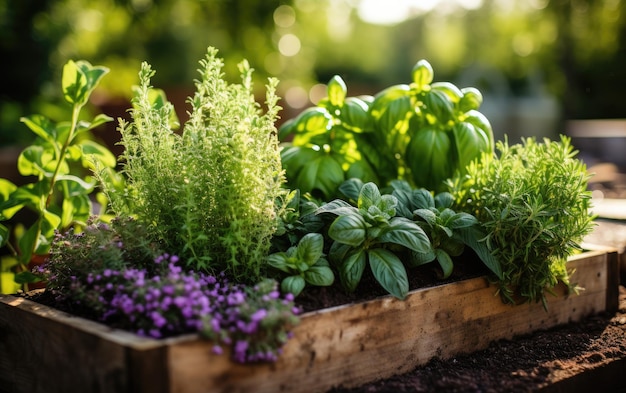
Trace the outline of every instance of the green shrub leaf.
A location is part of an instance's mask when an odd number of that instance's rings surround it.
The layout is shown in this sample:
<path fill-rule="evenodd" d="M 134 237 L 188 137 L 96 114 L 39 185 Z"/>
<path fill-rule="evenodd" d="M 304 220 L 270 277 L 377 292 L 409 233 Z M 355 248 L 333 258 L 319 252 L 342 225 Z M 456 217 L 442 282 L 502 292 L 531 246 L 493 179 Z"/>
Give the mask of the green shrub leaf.
<path fill-rule="evenodd" d="M 354 292 L 360 281 L 366 265 L 366 253 L 362 250 L 357 250 L 347 254 L 346 257 L 339 267 L 339 274 L 341 283 L 348 292 Z"/>
<path fill-rule="evenodd" d="M 304 288 L 306 284 L 304 278 L 298 275 L 290 276 L 282 280 L 281 285 L 281 291 L 284 293 L 291 293 L 295 296 L 297 296 L 301 293 Z"/>
<path fill-rule="evenodd" d="M 350 214 L 337 217 L 329 227 L 328 234 L 332 239 L 338 242 L 356 247 L 361 245 L 365 241 L 367 232 L 366 222 L 364 220 L 359 214 Z"/>
<path fill-rule="evenodd" d="M 407 275 L 403 264 L 394 253 L 384 249 L 377 248 L 371 249 L 367 252 L 371 269 L 374 276 L 384 289 L 394 296 L 400 299 L 405 298 L 409 288 Z"/>
<path fill-rule="evenodd" d="M 334 280 L 334 274 L 330 267 L 322 265 L 316 265 L 307 270 L 304 274 L 304 278 L 306 282 L 312 285 L 319 286 L 329 286 L 333 284 Z"/>
<path fill-rule="evenodd" d="M 427 235 L 422 228 L 412 221 L 402 217 L 395 217 L 390 220 L 388 229 L 379 238 L 380 241 L 392 243 L 400 245 L 417 252 L 427 252 L 430 248 L 430 242 Z"/>

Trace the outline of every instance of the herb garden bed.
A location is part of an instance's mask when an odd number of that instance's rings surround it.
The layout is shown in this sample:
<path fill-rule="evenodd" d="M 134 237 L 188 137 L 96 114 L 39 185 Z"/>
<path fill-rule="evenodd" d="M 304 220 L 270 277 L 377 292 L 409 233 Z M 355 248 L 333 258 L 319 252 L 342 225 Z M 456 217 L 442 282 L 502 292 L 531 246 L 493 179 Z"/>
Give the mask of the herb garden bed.
<path fill-rule="evenodd" d="M 0 296 L 0 386 L 10 392 L 57 392 L 77 391 L 120 392 L 196 392 L 301 391 L 304 385 L 308 391 L 325 391 L 335 386 L 355 386 L 411 370 L 435 357 L 443 359 L 486 348 L 490 342 L 553 327 L 605 311 L 617 310 L 618 304 L 618 254 L 612 249 L 598 249 L 570 257 L 567 268 L 575 270 L 570 279 L 585 289 L 577 295 L 567 295 L 565 285 L 554 288 L 556 296 L 547 295 L 548 307 L 545 311 L 540 303 L 513 306 L 502 303 L 485 276 L 413 291 L 403 300 L 388 297 L 305 313 L 277 363 L 249 365 L 234 364 L 226 354 L 216 355 L 211 352 L 212 344 L 193 335 L 161 340 L 146 339 L 59 311 L 23 298 L 11 296 Z"/>

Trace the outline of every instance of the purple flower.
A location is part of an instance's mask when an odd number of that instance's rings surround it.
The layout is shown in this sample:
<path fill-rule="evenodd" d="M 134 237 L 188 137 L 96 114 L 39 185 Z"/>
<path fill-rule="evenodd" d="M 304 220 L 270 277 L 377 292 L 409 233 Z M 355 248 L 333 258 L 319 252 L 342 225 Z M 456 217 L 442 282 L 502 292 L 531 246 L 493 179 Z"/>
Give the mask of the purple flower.
<path fill-rule="evenodd" d="M 267 314 L 267 310 L 263 309 L 259 309 L 254 313 L 250 317 L 253 322 L 259 322 L 263 319 L 264 319 Z"/>

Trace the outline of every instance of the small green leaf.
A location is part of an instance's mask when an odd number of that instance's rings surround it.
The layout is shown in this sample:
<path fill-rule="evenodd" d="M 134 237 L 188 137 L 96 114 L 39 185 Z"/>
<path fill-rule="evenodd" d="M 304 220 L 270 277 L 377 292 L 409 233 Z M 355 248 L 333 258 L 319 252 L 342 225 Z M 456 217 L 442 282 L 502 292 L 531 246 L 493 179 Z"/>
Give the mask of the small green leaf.
<path fill-rule="evenodd" d="M 376 184 L 371 182 L 364 184 L 360 191 L 358 201 L 358 208 L 366 211 L 372 206 L 379 206 L 381 202 L 381 194 Z"/>
<path fill-rule="evenodd" d="M 354 97 L 348 97 L 345 101 L 339 116 L 342 126 L 353 132 L 364 132 L 371 131 L 371 119 L 368 114 L 368 105 L 361 99 Z"/>
<path fill-rule="evenodd" d="M 364 182 L 359 178 L 350 178 L 343 182 L 339 187 L 339 191 L 345 196 L 349 199 L 356 201 L 358 200 L 360 192 L 364 185 Z"/>
<path fill-rule="evenodd" d="M 336 199 L 324 204 L 315 210 L 315 214 L 331 213 L 339 216 L 344 215 L 350 215 L 354 214 L 358 215 L 359 213 L 358 209 L 347 202 L 340 199 Z"/>
<path fill-rule="evenodd" d="M 469 87 L 461 89 L 462 97 L 458 105 L 461 112 L 467 112 L 471 110 L 478 110 L 482 104 L 483 100 L 483 96 L 478 89 L 472 87 Z"/>
<path fill-rule="evenodd" d="M 3 206 L 4 209 L 8 209 L 20 205 L 26 205 L 32 207 L 36 212 L 44 201 L 44 189 L 45 184 L 40 183 L 35 185 L 29 184 L 18 187 L 11 195 L 10 197 Z"/>
<path fill-rule="evenodd" d="M 423 99 L 426 112 L 432 114 L 440 126 L 448 126 L 454 119 L 454 105 L 446 93 L 438 90 L 429 90 Z"/>
<path fill-rule="evenodd" d="M 412 79 L 418 91 L 424 90 L 432 81 L 434 77 L 434 72 L 432 67 L 427 60 L 422 59 L 417 62 L 414 66 L 412 70 Z"/>
<path fill-rule="evenodd" d="M 485 240 L 485 234 L 481 232 L 477 227 L 474 226 L 470 227 L 466 227 L 457 229 L 452 237 L 462 242 L 473 250 L 481 260 L 485 266 L 489 268 L 500 280 L 503 280 L 503 273 L 500 261 L 496 258 L 488 247 Z"/>
<path fill-rule="evenodd" d="M 346 258 L 339 267 L 339 274 L 341 283 L 348 292 L 354 292 L 354 291 L 360 282 L 366 265 L 366 253 L 362 250 L 355 250 L 346 255 Z"/>
<path fill-rule="evenodd" d="M 341 108 L 344 104 L 345 99 L 347 94 L 347 88 L 345 83 L 341 77 L 336 75 L 331 78 L 328 84 L 328 96 L 330 103 L 332 106 Z"/>
<path fill-rule="evenodd" d="M 457 86 L 452 83 L 448 82 L 436 82 L 431 84 L 431 89 L 438 90 L 444 93 L 450 100 L 454 104 L 458 104 L 463 96 L 463 92 Z"/>
<path fill-rule="evenodd" d="M 70 60 L 63 66 L 62 83 L 62 90 L 66 101 L 71 104 L 83 105 L 87 100 L 86 95 L 88 79 L 84 73 L 74 61 Z"/>
<path fill-rule="evenodd" d="M 285 252 L 279 252 L 268 255 L 267 259 L 267 263 L 272 267 L 286 273 L 292 273 L 291 269 L 287 266 L 287 256 Z"/>
<path fill-rule="evenodd" d="M 47 239 L 52 239 L 55 230 L 59 229 L 62 221 L 61 217 L 54 213 L 48 210 L 44 210 L 43 215 L 41 221 L 41 234 Z"/>
<path fill-rule="evenodd" d="M 439 247 L 449 255 L 453 257 L 461 256 L 465 249 L 465 245 L 461 242 L 457 240 L 451 238 L 441 242 Z"/>
<path fill-rule="evenodd" d="M 79 134 L 89 130 L 95 129 L 101 125 L 113 120 L 113 118 L 103 114 L 98 114 L 92 122 L 84 121 L 79 121 L 76 128 L 76 134 Z"/>
<path fill-rule="evenodd" d="M 349 214 L 337 217 L 330 226 L 328 230 L 328 235 L 334 240 L 338 242 L 356 247 L 360 246 L 365 241 L 367 233 L 367 229 L 366 223 L 360 214 Z"/>
<path fill-rule="evenodd" d="M 441 210 L 445 208 L 450 208 L 453 206 L 455 199 L 453 195 L 451 193 L 447 192 L 442 192 L 435 195 L 434 200 L 434 205 L 437 209 Z"/>
<path fill-rule="evenodd" d="M 426 222 L 429 226 L 434 227 L 437 225 L 437 214 L 431 210 L 429 209 L 416 209 L 413 213 L 413 214 Z"/>
<path fill-rule="evenodd" d="M 299 242 L 297 248 L 297 258 L 308 266 L 312 266 L 323 256 L 323 252 L 324 240 L 322 235 L 318 233 L 307 233 Z"/>
<path fill-rule="evenodd" d="M 387 148 L 394 154 L 403 154 L 410 134 L 410 120 L 413 116 L 415 109 L 412 104 L 410 96 L 403 96 L 389 102 L 386 108 L 382 108 L 380 116 L 376 118 L 375 125 L 379 132 L 386 137 Z"/>
<path fill-rule="evenodd" d="M 452 274 L 453 268 L 453 263 L 449 255 L 444 251 L 440 249 L 436 249 L 434 250 L 436 258 L 443 271 L 443 277 L 448 278 Z"/>
<path fill-rule="evenodd" d="M 304 110 L 296 119 L 296 124 L 295 129 L 291 130 L 298 134 L 306 133 L 310 135 L 323 134 L 327 133 L 332 127 L 333 118 L 326 109 L 318 107 L 312 107 Z"/>
<path fill-rule="evenodd" d="M 398 85 L 394 85 L 387 88 L 376 94 L 372 103 L 370 104 L 369 109 L 370 116 L 374 119 L 378 121 L 390 105 L 390 103 L 402 97 L 410 97 L 411 87 L 406 84 L 402 84 Z"/>
<path fill-rule="evenodd" d="M 378 238 L 380 241 L 392 243 L 400 245 L 417 252 L 426 252 L 430 249 L 431 245 L 428 237 L 424 230 L 415 223 L 408 219 L 401 217 L 395 217 L 390 220 L 388 229 Z"/>
<path fill-rule="evenodd" d="M 405 156 L 407 163 L 411 170 L 411 174 L 416 185 L 430 190 L 438 191 L 444 188 L 444 181 L 452 176 L 456 167 L 454 162 L 451 158 L 453 144 L 448 132 L 434 128 L 422 128 L 412 135 Z"/>
<path fill-rule="evenodd" d="M 396 197 L 390 194 L 386 194 L 381 196 L 381 200 L 379 204 L 379 207 L 381 211 L 386 217 L 388 219 L 396 215 L 396 208 L 398 204 Z"/>
<path fill-rule="evenodd" d="M 52 175 L 53 168 L 50 168 L 50 163 L 53 159 L 55 157 L 42 146 L 36 145 L 30 145 L 24 149 L 18 157 L 17 166 L 19 173 L 24 176 L 31 176 L 29 175 L 48 177 Z"/>
<path fill-rule="evenodd" d="M 24 271 L 16 274 L 14 279 L 17 284 L 22 284 L 40 282 L 41 278 L 33 273 L 29 271 Z"/>
<path fill-rule="evenodd" d="M 467 213 L 461 212 L 462 213 L 457 213 L 451 218 L 446 225 L 452 229 L 456 229 L 460 228 L 469 227 L 478 223 L 478 220 L 472 215 Z"/>
<path fill-rule="evenodd" d="M 291 293 L 295 296 L 297 296 L 301 293 L 304 288 L 306 284 L 304 278 L 298 275 L 293 275 L 295 276 L 290 276 L 283 279 L 281 283 L 281 291 L 284 293 Z"/>
<path fill-rule="evenodd" d="M 64 65 L 62 79 L 62 88 L 65 100 L 73 105 L 84 105 L 87 101 L 91 93 L 96 87 L 102 77 L 109 71 L 108 68 L 101 66 L 92 66 L 89 62 L 82 60 L 75 62 L 70 60 Z"/>
<path fill-rule="evenodd" d="M 88 182 L 77 176 L 73 175 L 59 175 L 57 178 L 57 184 L 61 185 L 62 184 L 67 187 L 67 196 L 72 196 L 89 193 L 93 190 L 95 184 Z"/>
<path fill-rule="evenodd" d="M 484 133 L 479 131 L 473 124 L 466 122 L 461 122 L 454 125 L 452 129 L 454 137 L 456 154 L 458 158 L 458 169 L 465 173 L 465 168 L 471 161 L 479 158 L 483 152 L 489 152 L 490 148 L 490 143 Z"/>
<path fill-rule="evenodd" d="M 332 242 L 329 250 L 328 257 L 333 266 L 337 267 L 341 266 L 347 258 L 348 254 L 355 249 L 351 246 L 345 244 L 337 242 Z"/>
<path fill-rule="evenodd" d="M 56 129 L 55 125 L 52 121 L 45 117 L 41 115 L 31 115 L 31 116 L 19 118 L 22 123 L 23 123 L 32 131 L 37 135 L 49 143 L 54 144 L 56 143 Z"/>
<path fill-rule="evenodd" d="M 36 247 L 38 243 L 40 234 L 39 232 L 38 223 L 35 223 L 27 229 L 19 239 L 18 244 L 20 250 L 19 259 L 22 264 L 26 264 L 30 261 L 32 254 Z"/>
<path fill-rule="evenodd" d="M 423 188 L 413 190 L 411 200 L 415 208 L 425 209 L 429 209 L 435 207 L 435 200 L 431 192 Z"/>
<path fill-rule="evenodd" d="M 409 289 L 408 278 L 403 264 L 394 253 L 384 249 L 376 248 L 378 249 L 371 249 L 367 252 L 371 269 L 374 276 L 384 289 L 394 296 L 400 299 L 404 299 Z"/>
<path fill-rule="evenodd" d="M 322 154 L 303 166 L 297 176 L 296 183 L 303 192 L 312 192 L 315 190 L 321 191 L 327 199 L 331 197 L 337 189 L 340 184 L 344 181 L 344 173 L 340 164 L 330 155 L 323 153 Z"/>
<path fill-rule="evenodd" d="M 84 140 L 77 145 L 81 148 L 83 156 L 87 158 L 87 159 L 83 161 L 83 166 L 90 168 L 95 168 L 93 164 L 94 159 L 103 165 L 111 168 L 115 167 L 117 163 L 117 159 L 109 149 L 98 143 L 91 140 Z"/>
<path fill-rule="evenodd" d="M 334 275 L 332 270 L 327 266 L 317 266 L 312 266 L 312 267 L 304 273 L 304 278 L 306 282 L 312 285 L 319 286 L 329 286 L 333 284 L 334 280 Z"/>
<path fill-rule="evenodd" d="M 431 262 L 435 260 L 436 256 L 433 249 L 429 249 L 428 251 L 424 252 L 412 252 L 411 257 L 409 261 L 410 265 L 414 267 L 420 266 Z"/>
<path fill-rule="evenodd" d="M 471 110 L 466 113 L 463 121 L 467 122 L 475 126 L 479 130 L 483 132 L 485 137 L 489 142 L 490 150 L 493 150 L 495 142 L 492 127 L 487 117 L 480 112 L 475 110 Z"/>

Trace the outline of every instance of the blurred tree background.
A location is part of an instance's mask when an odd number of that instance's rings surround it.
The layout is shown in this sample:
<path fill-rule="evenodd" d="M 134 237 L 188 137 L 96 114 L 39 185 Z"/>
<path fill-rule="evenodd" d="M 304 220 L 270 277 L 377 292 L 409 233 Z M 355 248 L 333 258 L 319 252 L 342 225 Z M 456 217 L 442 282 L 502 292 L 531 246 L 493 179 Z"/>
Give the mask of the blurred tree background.
<path fill-rule="evenodd" d="M 483 111 L 492 122 L 497 135 L 554 135 L 564 132 L 565 119 L 626 118 L 626 104 L 621 93 L 626 87 L 626 0 L 76 0 L 0 0 L 0 51 L 3 67 L 0 89 L 0 145 L 25 143 L 31 135 L 19 121 L 19 117 L 39 112 L 58 119 L 60 97 L 57 92 L 63 64 L 69 59 L 82 59 L 111 68 L 96 96 L 94 109 L 117 116 L 123 113 L 142 60 L 149 61 L 157 71 L 153 84 L 166 90 L 184 120 L 184 100 L 192 91 L 198 62 L 209 45 L 217 47 L 225 60 L 227 77 L 236 78 L 236 64 L 246 57 L 256 71 L 257 86 L 261 91 L 267 76 L 276 76 L 281 81 L 280 92 L 285 109 L 282 118 L 289 118 L 324 94 L 324 85 L 335 73 L 344 77 L 351 95 L 372 94 L 391 84 L 408 82 L 413 64 L 424 57 L 434 66 L 436 81 L 449 80 L 461 86 L 476 86 L 486 95 Z"/>

